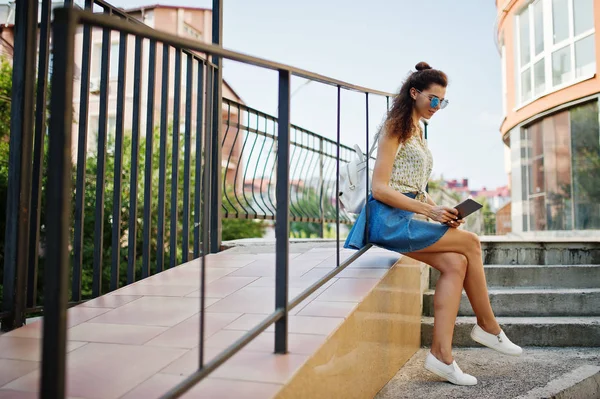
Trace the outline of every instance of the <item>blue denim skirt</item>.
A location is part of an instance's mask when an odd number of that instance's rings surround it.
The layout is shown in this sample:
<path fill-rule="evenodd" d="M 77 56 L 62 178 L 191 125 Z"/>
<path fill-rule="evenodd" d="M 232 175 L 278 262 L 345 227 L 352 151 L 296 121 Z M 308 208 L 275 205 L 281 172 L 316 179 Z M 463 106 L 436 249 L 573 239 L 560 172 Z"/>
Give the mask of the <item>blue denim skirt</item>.
<path fill-rule="evenodd" d="M 412 219 L 415 213 L 392 207 L 377 200 L 370 195 L 366 205 L 361 211 L 344 244 L 344 248 L 359 250 L 369 243 L 390 250 L 402 253 L 409 253 L 429 247 L 438 241 L 447 231 L 450 227 L 443 224 Z M 368 206 L 369 212 L 369 241 L 366 240 L 366 210 Z M 411 198 L 415 198 L 415 193 L 404 193 Z"/>

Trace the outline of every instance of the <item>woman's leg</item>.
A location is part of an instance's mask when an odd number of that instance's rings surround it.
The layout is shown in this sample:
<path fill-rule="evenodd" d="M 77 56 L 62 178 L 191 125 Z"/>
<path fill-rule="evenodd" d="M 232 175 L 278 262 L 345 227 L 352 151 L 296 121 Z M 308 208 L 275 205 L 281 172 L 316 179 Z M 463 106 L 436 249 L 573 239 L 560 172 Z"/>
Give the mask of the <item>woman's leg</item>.
<path fill-rule="evenodd" d="M 430 265 L 440 271 L 441 275 L 436 285 L 434 297 L 434 323 L 431 353 L 439 360 L 447 364 L 451 364 L 453 360 L 452 351 L 452 341 L 456 317 L 458 312 L 466 271 L 467 273 L 467 260 L 465 256 L 457 253 L 448 252 L 446 253 L 415 253 L 405 254 L 407 256 Z"/>
<path fill-rule="evenodd" d="M 477 324 L 487 332 L 495 335 L 500 333 L 500 327 L 497 322 L 490 304 L 483 265 L 481 246 L 478 236 L 472 233 L 461 230 L 451 228 L 438 242 L 422 250 L 414 252 L 413 254 L 420 254 L 456 252 L 464 255 L 467 259 L 468 265 L 464 282 L 464 288 L 466 292 L 477 319 Z"/>

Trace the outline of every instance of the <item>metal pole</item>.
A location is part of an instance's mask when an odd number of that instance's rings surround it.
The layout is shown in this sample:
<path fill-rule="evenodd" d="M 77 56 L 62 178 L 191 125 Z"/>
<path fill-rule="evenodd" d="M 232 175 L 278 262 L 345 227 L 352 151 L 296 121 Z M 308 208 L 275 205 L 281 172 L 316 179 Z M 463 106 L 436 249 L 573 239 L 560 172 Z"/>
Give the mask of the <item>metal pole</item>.
<path fill-rule="evenodd" d="M 426 142 L 428 138 L 428 122 L 426 121 L 424 121 L 424 138 Z M 425 191 L 428 193 L 429 191 L 429 184 L 427 183 Z"/>
<path fill-rule="evenodd" d="M 319 182 L 320 190 L 319 194 L 320 202 L 319 200 L 320 214 L 320 227 L 319 231 L 320 235 L 320 238 L 324 238 L 325 228 L 325 206 L 324 183 L 324 161 L 325 163 L 324 154 L 324 142 L 323 138 L 319 138 Z"/>
<path fill-rule="evenodd" d="M 9 315 L 1 320 L 2 330 L 10 330 L 24 325 L 25 317 L 28 259 L 29 257 L 29 227 L 31 190 L 33 122 L 35 105 L 34 92 L 38 4 L 37 0 L 17 1 L 16 8 L 12 92 L 11 127 L 9 150 L 9 163 L 5 242 L 4 287 L 3 296 L 4 310 L 9 311 Z"/>
<path fill-rule="evenodd" d="M 54 58 L 56 67 L 53 72 L 52 87 L 61 89 L 52 91 L 50 130 L 49 129 L 49 164 L 47 192 L 47 259 L 45 267 L 45 297 L 42 354 L 42 365 L 40 398 L 65 398 L 65 386 L 67 310 L 69 253 L 71 204 L 71 137 L 73 81 L 73 60 L 75 23 L 71 15 L 72 9 L 58 9 L 55 14 L 55 22 L 53 26 L 53 43 L 55 54 L 59 55 Z"/>
<path fill-rule="evenodd" d="M 276 286 L 275 305 L 277 310 L 284 309 L 284 316 L 275 323 L 275 353 L 287 353 L 288 313 L 288 280 L 289 246 L 289 173 L 290 121 L 290 80 L 291 75 L 289 71 L 279 71 L 279 105 L 278 122 L 277 153 L 276 212 L 276 271 L 275 282 Z"/>
<path fill-rule="evenodd" d="M 212 153 L 212 173 L 210 179 L 211 191 L 213 194 L 210 199 L 210 206 L 210 253 L 216 253 L 220 250 L 222 235 L 221 210 L 222 206 L 222 193 L 223 189 L 221 181 L 221 162 L 222 158 L 221 149 L 222 103 L 222 59 L 217 56 L 213 56 L 213 62 L 216 67 L 213 81 L 212 122 L 212 147 L 210 150 Z M 222 0 L 213 0 L 212 25 L 212 43 L 222 47 L 222 23 L 223 19 L 222 10 Z"/>

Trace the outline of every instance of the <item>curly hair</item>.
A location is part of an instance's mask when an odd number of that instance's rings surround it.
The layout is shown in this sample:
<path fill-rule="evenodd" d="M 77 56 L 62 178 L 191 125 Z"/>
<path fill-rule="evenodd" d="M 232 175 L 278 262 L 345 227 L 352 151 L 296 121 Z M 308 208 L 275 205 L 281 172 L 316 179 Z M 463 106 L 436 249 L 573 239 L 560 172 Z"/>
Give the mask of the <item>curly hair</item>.
<path fill-rule="evenodd" d="M 386 131 L 399 138 L 400 143 L 403 143 L 410 138 L 413 132 L 413 126 L 412 115 L 415 101 L 410 94 L 410 88 L 414 88 L 420 91 L 426 90 L 434 84 L 440 85 L 445 88 L 448 84 L 448 76 L 443 72 L 436 69 L 432 69 L 430 65 L 425 62 L 421 62 L 416 65 L 416 72 L 411 73 L 402 86 L 398 94 L 394 98 L 392 106 L 387 115 L 384 127 Z"/>

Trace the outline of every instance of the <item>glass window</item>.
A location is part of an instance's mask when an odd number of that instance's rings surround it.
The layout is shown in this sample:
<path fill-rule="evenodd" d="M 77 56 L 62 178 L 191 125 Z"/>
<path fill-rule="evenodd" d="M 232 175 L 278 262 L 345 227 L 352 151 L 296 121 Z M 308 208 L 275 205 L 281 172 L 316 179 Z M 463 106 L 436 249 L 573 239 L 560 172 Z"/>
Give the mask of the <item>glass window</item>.
<path fill-rule="evenodd" d="M 523 66 L 530 62 L 530 46 L 529 13 L 528 9 L 525 9 L 519 16 L 520 47 L 520 65 Z"/>
<path fill-rule="evenodd" d="M 571 145 L 573 177 L 573 203 L 575 219 L 575 229 L 600 229 L 600 128 L 597 102 L 592 102 L 570 110 Z"/>
<path fill-rule="evenodd" d="M 571 76 L 571 65 L 570 46 L 566 46 L 552 54 L 552 63 L 553 85 L 556 86 L 565 83 L 569 81 Z"/>
<path fill-rule="evenodd" d="M 571 162 L 570 145 L 571 141 L 569 123 L 569 112 L 565 111 L 547 118 L 541 122 L 544 138 L 543 142 L 545 179 L 547 230 L 572 230 L 571 179 Z"/>
<path fill-rule="evenodd" d="M 543 3 L 541 0 L 534 4 L 533 10 L 534 14 L 534 20 L 535 42 L 535 55 L 540 54 L 544 49 L 544 32 L 543 27 L 544 23 L 543 18 Z"/>
<path fill-rule="evenodd" d="M 552 10 L 553 32 L 553 40 L 555 44 L 560 42 L 569 38 L 569 19 L 568 4 L 568 0 L 552 0 Z"/>
<path fill-rule="evenodd" d="M 536 96 L 540 95 L 544 92 L 546 88 L 545 79 L 545 61 L 543 58 L 535 64 L 534 69 L 534 92 Z"/>
<path fill-rule="evenodd" d="M 596 72 L 595 53 L 594 35 L 590 35 L 583 39 L 576 42 L 575 45 L 575 73 L 577 78 L 588 75 L 592 75 Z"/>
<path fill-rule="evenodd" d="M 542 231 L 547 230 L 546 219 L 545 196 L 540 196 L 538 197 L 532 198 L 531 203 L 532 207 L 531 212 L 533 230 L 538 231 Z"/>
<path fill-rule="evenodd" d="M 113 43 L 111 44 L 110 55 L 110 78 L 117 78 L 118 76 L 119 53 L 119 44 L 117 43 Z"/>
<path fill-rule="evenodd" d="M 575 37 L 594 28 L 594 13 L 593 0 L 574 0 L 573 4 L 574 20 L 574 27 Z"/>
<path fill-rule="evenodd" d="M 525 102 L 531 99 L 532 95 L 532 91 L 531 72 L 529 68 L 528 69 L 524 71 L 521 75 L 521 102 Z"/>

